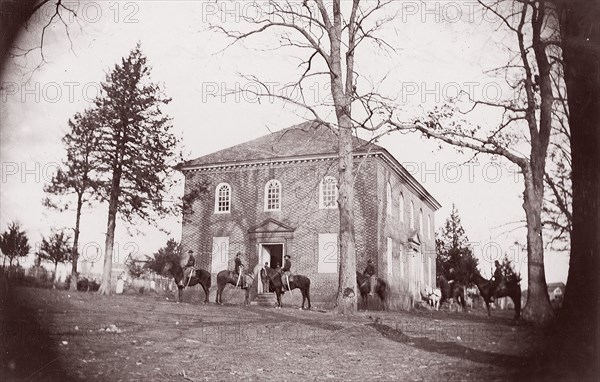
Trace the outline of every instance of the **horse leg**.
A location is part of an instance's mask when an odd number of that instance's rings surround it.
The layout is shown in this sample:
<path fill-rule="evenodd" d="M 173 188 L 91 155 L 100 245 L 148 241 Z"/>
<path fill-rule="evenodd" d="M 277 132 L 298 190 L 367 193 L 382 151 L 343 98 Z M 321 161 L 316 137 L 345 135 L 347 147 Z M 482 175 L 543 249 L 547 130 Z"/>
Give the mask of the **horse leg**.
<path fill-rule="evenodd" d="M 183 287 L 178 286 L 178 302 L 180 302 L 181 304 L 182 300 L 183 296 L 182 297 L 183 293 Z"/>
<path fill-rule="evenodd" d="M 203 284 L 201 282 L 201 285 L 203 289 L 205 294 L 205 298 L 204 303 L 209 303 L 209 291 L 207 287 Z"/>
<path fill-rule="evenodd" d="M 219 284 L 217 289 L 216 300 L 216 304 L 222 304 L 222 293 L 224 288 L 225 287 Z"/>
<path fill-rule="evenodd" d="M 487 311 L 488 313 L 488 317 L 491 317 L 490 306 L 489 300 L 484 301 L 486 302 Z"/>
<path fill-rule="evenodd" d="M 245 306 L 249 306 L 250 305 L 249 302 L 249 296 L 250 288 L 246 288 L 245 295 L 245 299 L 244 304 Z"/>

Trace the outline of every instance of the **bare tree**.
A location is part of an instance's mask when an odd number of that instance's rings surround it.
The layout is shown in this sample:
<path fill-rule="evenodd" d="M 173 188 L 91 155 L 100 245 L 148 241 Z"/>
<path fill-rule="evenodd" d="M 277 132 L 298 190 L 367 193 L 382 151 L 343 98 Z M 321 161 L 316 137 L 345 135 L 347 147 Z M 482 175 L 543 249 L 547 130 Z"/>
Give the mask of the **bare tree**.
<path fill-rule="evenodd" d="M 456 106 L 446 105 L 437 108 L 421 119 L 408 124 L 393 119 L 389 122 L 398 129 L 416 131 L 455 146 L 494 156 L 500 156 L 517 165 L 524 177 L 524 207 L 527 229 L 528 273 L 528 293 L 527 302 L 522 314 L 526 320 L 540 324 L 550 321 L 553 317 L 546 284 L 544 262 L 544 249 L 542 237 L 542 215 L 546 161 L 552 131 L 555 94 L 551 76 L 555 60 L 553 56 L 560 39 L 555 9 L 545 1 L 529 0 L 508 1 L 500 0 L 492 3 L 480 1 L 483 10 L 496 16 L 504 33 L 509 32 L 514 38 L 514 47 L 508 47 L 511 56 L 507 65 L 493 71 L 500 72 L 514 93 L 514 97 L 501 102 L 485 100 L 472 100 L 472 109 L 479 107 L 499 108 L 502 112 L 502 121 L 494 128 L 471 127 L 464 121 L 456 121 L 455 116 L 460 111 Z M 528 155 L 522 152 L 523 141 L 529 142 L 530 150 Z"/>
<path fill-rule="evenodd" d="M 261 2 L 252 2 L 256 15 L 238 15 L 250 27 L 247 31 L 232 31 L 220 26 L 212 26 L 232 40 L 230 45 L 272 31 L 280 38 L 280 48 L 292 48 L 305 53 L 303 62 L 298 66 L 303 69 L 297 80 L 290 86 L 301 96 L 293 98 L 273 92 L 269 86 L 255 77 L 249 77 L 264 86 L 264 92 L 256 92 L 257 96 L 273 97 L 294 104 L 307 110 L 317 122 L 335 127 L 338 137 L 338 201 L 340 225 L 339 236 L 339 286 L 337 296 L 337 312 L 342 314 L 355 312 L 357 307 L 355 235 L 354 228 L 353 150 L 352 139 L 354 129 L 361 128 L 373 131 L 383 126 L 383 123 L 374 125 L 372 118 L 380 109 L 379 102 L 383 98 L 371 90 L 358 95 L 358 75 L 355 68 L 358 47 L 368 41 L 374 42 L 376 46 L 389 48 L 386 42 L 376 36 L 376 32 L 395 15 L 375 19 L 376 15 L 393 1 L 369 1 L 359 0 L 347 1 L 335 0 L 328 2 L 321 0 L 287 1 L 270 0 Z M 304 94 L 305 83 L 316 78 L 327 78 L 330 84 L 331 104 L 310 104 Z M 330 123 L 319 114 L 319 106 L 332 111 L 336 122 Z M 353 111 L 354 105 L 361 108 L 360 118 Z"/>

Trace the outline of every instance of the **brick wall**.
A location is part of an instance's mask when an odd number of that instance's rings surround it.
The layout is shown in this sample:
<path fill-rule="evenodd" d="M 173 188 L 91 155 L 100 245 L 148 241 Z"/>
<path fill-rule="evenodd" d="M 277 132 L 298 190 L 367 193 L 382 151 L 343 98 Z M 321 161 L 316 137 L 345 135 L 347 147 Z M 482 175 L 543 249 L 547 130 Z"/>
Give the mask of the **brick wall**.
<path fill-rule="evenodd" d="M 338 234 L 339 222 L 338 209 L 319 209 L 319 183 L 325 175 L 337 176 L 337 163 L 332 159 L 227 168 L 193 171 L 187 171 L 185 189 L 186 195 L 199 184 L 207 183 L 209 192 L 198 197 L 183 219 L 182 243 L 184 251 L 194 250 L 198 266 L 210 271 L 213 251 L 213 237 L 228 236 L 229 240 L 228 269 L 233 269 L 233 262 L 236 252 L 242 252 L 242 261 L 246 266 L 254 267 L 259 261 L 259 243 L 284 243 L 286 253 L 292 257 L 292 272 L 308 276 L 311 280 L 311 297 L 317 303 L 331 305 L 337 291 L 338 273 L 318 273 L 318 240 L 320 232 Z M 380 274 L 387 279 L 386 267 L 386 239 L 390 234 L 394 240 L 394 267 L 398 268 L 400 257 L 399 246 L 395 243 L 406 243 L 406 230 L 398 228 L 398 201 L 400 189 L 404 189 L 405 204 L 414 199 L 416 212 L 424 204 L 395 178 L 395 174 L 376 157 L 356 159 L 355 204 L 355 220 L 357 267 L 360 272 L 365 269 L 367 259 L 372 258 Z M 276 179 L 282 184 L 281 211 L 264 211 L 264 196 L 265 184 L 272 179 Z M 214 214 L 216 185 L 227 182 L 232 188 L 231 213 Z M 267 219 L 273 219 L 294 229 L 291 233 L 268 232 L 264 233 L 249 233 L 249 228 L 258 226 Z M 386 216 L 386 203 L 385 182 L 391 178 L 395 205 L 393 217 Z M 397 269 L 392 284 L 397 297 L 403 289 Z"/>

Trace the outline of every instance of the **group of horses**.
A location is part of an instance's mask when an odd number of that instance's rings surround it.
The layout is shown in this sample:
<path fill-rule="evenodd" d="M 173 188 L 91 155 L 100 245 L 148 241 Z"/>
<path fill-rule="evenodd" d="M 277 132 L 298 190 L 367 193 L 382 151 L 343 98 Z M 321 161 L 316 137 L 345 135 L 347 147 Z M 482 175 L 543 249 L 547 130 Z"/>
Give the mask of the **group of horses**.
<path fill-rule="evenodd" d="M 477 286 L 482 297 L 486 305 L 488 316 L 491 316 L 490 303 L 497 299 L 504 297 L 508 297 L 512 299 L 515 312 L 514 319 L 520 319 L 521 303 L 521 291 L 519 283 L 515 281 L 500 282 L 495 288 L 491 281 L 486 279 L 478 272 L 474 272 L 469 275 L 469 280 Z M 455 302 L 457 305 L 457 310 L 461 309 L 466 310 L 468 298 L 466 294 L 466 286 L 458 282 L 454 282 L 448 281 L 445 277 L 441 275 L 437 277 L 439 288 L 426 287 L 421 292 L 422 299 L 427 302 L 434 308 L 438 310 L 441 304 L 448 301 L 450 312 Z"/>
<path fill-rule="evenodd" d="M 257 265 L 252 273 L 242 273 L 242 275 L 230 270 L 223 270 L 217 274 L 217 290 L 215 302 L 222 305 L 222 295 L 227 283 L 237 287 L 244 285 L 245 293 L 244 306 L 250 306 L 250 286 L 254 283 L 254 279 L 259 277 L 269 283 L 271 289 L 275 291 L 277 299 L 277 308 L 282 308 L 281 297 L 285 290 L 290 290 L 299 289 L 303 298 L 301 309 L 305 309 L 305 303 L 307 303 L 307 308 L 311 310 L 310 293 L 310 279 L 302 275 L 291 275 L 284 281 L 282 274 L 278 271 L 269 267 Z M 168 264 L 169 272 L 174 279 L 178 287 L 178 302 L 182 301 L 184 287 L 200 285 L 205 293 L 205 303 L 209 303 L 209 289 L 211 286 L 211 274 L 204 269 L 196 268 L 192 274 L 186 281 L 185 285 L 180 284 L 184 277 L 184 269 L 178 261 L 173 261 Z"/>
<path fill-rule="evenodd" d="M 302 305 L 301 309 L 305 309 L 305 302 L 307 302 L 307 309 L 311 309 L 310 294 L 310 279 L 302 275 L 290 275 L 286 281 L 278 270 L 258 264 L 251 273 L 246 273 L 241 276 L 231 270 L 223 270 L 217 274 L 217 283 L 216 304 L 222 304 L 222 293 L 227 284 L 238 286 L 245 285 L 245 306 L 249 305 L 250 287 L 257 277 L 267 282 L 276 295 L 277 301 L 276 308 L 282 308 L 281 297 L 287 290 L 299 289 L 302 295 Z M 442 276 L 437 277 L 439 288 L 426 288 L 420 292 L 422 299 L 428 302 L 437 310 L 442 303 L 449 302 L 451 311 L 454 303 L 458 303 L 459 309 L 466 309 L 466 286 L 456 282 L 451 282 Z M 490 303 L 495 299 L 507 296 L 513 300 L 515 308 L 515 319 L 520 318 L 521 298 L 521 290 L 518 283 L 501 283 L 494 289 L 491 282 L 476 272 L 470 275 L 470 279 L 478 288 L 486 304 L 488 316 L 491 316 Z M 205 294 L 205 303 L 209 303 L 209 289 L 211 285 L 211 274 L 207 271 L 197 267 L 184 286 L 180 285 L 184 272 L 179 262 L 173 261 L 169 266 L 169 271 L 178 286 L 178 299 L 181 303 L 184 287 L 197 285 L 201 286 Z M 383 309 L 387 309 L 390 287 L 384 279 L 376 278 L 374 293 L 380 300 L 383 305 Z M 357 284 L 363 303 L 367 306 L 370 289 L 369 277 L 365 276 L 361 272 L 356 272 Z"/>

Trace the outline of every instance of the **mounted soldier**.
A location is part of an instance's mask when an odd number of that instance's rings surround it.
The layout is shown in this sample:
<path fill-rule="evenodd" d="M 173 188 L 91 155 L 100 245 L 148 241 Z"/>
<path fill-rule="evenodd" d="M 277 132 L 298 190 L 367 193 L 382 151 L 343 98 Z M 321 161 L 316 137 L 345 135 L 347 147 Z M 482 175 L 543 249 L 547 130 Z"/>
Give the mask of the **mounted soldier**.
<path fill-rule="evenodd" d="M 239 285 L 243 290 L 245 287 L 245 278 L 243 274 L 244 265 L 243 264 L 240 258 L 241 252 L 236 253 L 235 262 L 235 272 L 237 276 Z"/>
<path fill-rule="evenodd" d="M 495 260 L 495 270 L 491 280 L 491 297 L 494 301 L 495 299 L 495 295 L 498 288 L 503 278 L 501 265 L 498 260 Z"/>
<path fill-rule="evenodd" d="M 195 258 L 193 255 L 193 251 L 189 249 L 188 254 L 189 256 L 188 261 L 184 269 L 183 276 L 178 285 L 182 287 L 186 287 L 189 282 L 195 269 Z"/>
<path fill-rule="evenodd" d="M 369 296 L 373 296 L 375 291 L 376 283 L 377 279 L 375 269 L 374 267 L 371 259 L 367 260 L 367 265 L 363 273 L 363 275 L 369 279 L 369 283 L 370 287 Z"/>
<path fill-rule="evenodd" d="M 282 269 L 281 267 L 282 280 L 285 287 L 289 290 L 289 278 L 291 274 L 291 266 L 292 264 L 290 255 L 285 254 L 284 259 L 284 265 Z"/>

